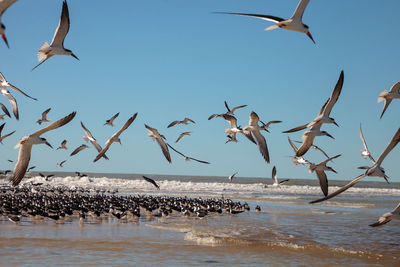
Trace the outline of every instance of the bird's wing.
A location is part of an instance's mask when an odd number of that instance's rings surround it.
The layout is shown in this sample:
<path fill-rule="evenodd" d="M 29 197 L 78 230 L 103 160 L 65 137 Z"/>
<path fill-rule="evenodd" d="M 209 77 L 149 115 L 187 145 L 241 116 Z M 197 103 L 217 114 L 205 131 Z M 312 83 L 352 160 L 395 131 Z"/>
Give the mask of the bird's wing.
<path fill-rule="evenodd" d="M 5 125 L 5 123 L 3 123 L 0 127 L 0 135 L 1 137 L 1 133 Z"/>
<path fill-rule="evenodd" d="M 167 146 L 180 155 L 184 157 L 186 157 L 186 155 L 185 155 L 174 148 L 169 144 L 167 142 Z"/>
<path fill-rule="evenodd" d="M 288 139 L 289 143 L 294 151 L 295 153 L 296 154 L 298 150 L 298 149 L 294 144 L 288 135 Z"/>
<path fill-rule="evenodd" d="M 16 132 L 14 131 L 12 132 L 7 134 L 0 137 L 0 142 L 3 142 L 1 141 L 8 137 L 12 135 L 12 134 Z"/>
<path fill-rule="evenodd" d="M 356 184 L 356 183 L 367 175 L 363 174 L 354 179 L 349 183 L 346 185 L 342 187 L 336 191 L 328 195 L 323 198 L 319 199 L 310 202 L 308 202 L 312 204 L 324 201 L 334 197 L 339 194 L 345 191 Z"/>
<path fill-rule="evenodd" d="M 25 93 L 24 92 L 13 85 L 11 84 L 9 84 L 9 87 L 25 96 L 34 100 L 38 100 L 37 99 L 32 97 Z"/>
<path fill-rule="evenodd" d="M 159 189 L 159 185 L 152 179 L 145 176 L 142 176 L 146 181 L 151 183 L 152 184 L 158 189 Z"/>
<path fill-rule="evenodd" d="M 396 93 L 400 93 L 400 82 L 395 83 L 392 87 L 391 86 L 390 92 L 394 93 L 398 92 Z"/>
<path fill-rule="evenodd" d="M 374 223 L 369 225 L 369 226 L 374 227 L 380 226 L 385 224 L 391 221 L 392 219 L 389 217 L 384 215 L 388 215 L 386 214 L 385 214 L 379 218 L 377 222 Z"/>
<path fill-rule="evenodd" d="M 112 123 L 119 115 L 119 112 L 117 113 L 108 120 L 108 122 Z"/>
<path fill-rule="evenodd" d="M 392 213 L 396 214 L 400 214 L 400 203 L 393 209 Z"/>
<path fill-rule="evenodd" d="M 191 157 L 187 157 L 191 160 L 193 160 L 199 162 L 199 163 L 210 164 L 210 162 L 205 161 L 196 159 Z"/>
<path fill-rule="evenodd" d="M 257 144 L 253 137 L 254 136 L 252 136 L 250 131 L 244 131 L 244 130 L 239 133 L 241 133 L 249 140 L 255 144 Z"/>
<path fill-rule="evenodd" d="M 257 130 L 255 131 L 251 131 L 251 134 L 256 142 L 256 143 L 258 146 L 260 152 L 267 163 L 271 162 L 270 161 L 270 159 L 267 144 L 265 139 L 263 135 Z"/>
<path fill-rule="evenodd" d="M 1 17 L 3 13 L 7 10 L 7 8 L 17 1 L 18 0 L 3 0 L 1 1 L 0 2 L 0 17 Z"/>
<path fill-rule="evenodd" d="M 96 157 L 93 162 L 94 162 L 98 161 L 102 156 L 103 158 L 103 156 L 109 148 L 111 146 L 112 142 L 107 142 L 106 146 L 100 151 L 99 152 L 97 156 Z"/>
<path fill-rule="evenodd" d="M 186 135 L 190 135 L 190 132 L 185 132 L 181 133 L 175 142 L 176 142 L 176 143 Z"/>
<path fill-rule="evenodd" d="M 382 118 L 385 112 L 389 105 L 392 101 L 392 99 L 385 98 L 384 101 L 384 105 L 380 118 Z"/>
<path fill-rule="evenodd" d="M 328 162 L 342 155 L 340 154 L 337 155 L 327 159 L 319 164 L 324 165 Z"/>
<path fill-rule="evenodd" d="M 118 132 L 113 135 L 116 136 L 114 135 L 118 136 L 130 126 L 137 116 L 138 113 L 135 113 L 132 117 L 131 116 Z"/>
<path fill-rule="evenodd" d="M 181 123 L 182 122 L 177 120 L 175 121 L 174 121 L 167 126 L 167 128 L 169 128 L 177 124 Z"/>
<path fill-rule="evenodd" d="M 317 170 L 319 169 L 315 170 L 317 177 L 318 177 L 321 189 L 325 197 L 328 195 L 328 182 L 326 174 L 323 170 Z"/>
<path fill-rule="evenodd" d="M 63 126 L 68 123 L 75 117 L 76 113 L 77 112 L 73 112 L 61 119 L 52 123 L 45 127 L 33 133 L 32 135 L 36 135 L 39 136 L 46 132 L 50 131 Z"/>
<path fill-rule="evenodd" d="M 379 166 L 380 166 L 385 157 L 389 154 L 392 149 L 400 142 L 400 128 L 399 128 L 393 137 L 391 141 L 386 148 L 382 153 L 378 159 L 375 164 L 376 164 Z"/>
<path fill-rule="evenodd" d="M 65 146 L 67 144 L 67 140 L 63 140 L 61 144 L 63 146 Z"/>
<path fill-rule="evenodd" d="M 234 107 L 231 111 L 231 113 L 233 113 L 237 110 L 241 108 L 243 108 L 247 106 L 248 105 L 239 105 L 241 106 Z"/>
<path fill-rule="evenodd" d="M 328 117 L 333 107 L 337 101 L 341 92 L 343 85 L 344 77 L 344 73 L 345 72 L 341 71 L 340 76 L 334 89 L 333 90 L 328 102 L 325 107 L 323 113 L 324 114 Z"/>
<path fill-rule="evenodd" d="M 297 157 L 303 156 L 309 149 L 313 143 L 315 136 L 313 135 L 309 135 L 304 138 L 303 142 L 299 148 L 296 154 Z"/>
<path fill-rule="evenodd" d="M 330 158 L 329 157 L 326 152 L 319 147 L 315 145 L 312 145 L 312 149 L 313 148 L 321 152 L 322 154 L 323 152 L 323 154 L 326 158 Z"/>
<path fill-rule="evenodd" d="M 61 17 L 59 23 L 52 40 L 51 42 L 51 46 L 54 46 L 63 47 L 63 43 L 66 36 L 69 30 L 70 24 L 69 14 L 67 2 L 64 0 L 63 4 L 62 9 Z"/>
<path fill-rule="evenodd" d="M 275 124 L 283 122 L 281 121 L 276 120 L 274 121 L 270 121 L 266 123 L 266 124 L 262 127 L 267 128 L 272 124 Z"/>
<path fill-rule="evenodd" d="M 15 166 L 13 176 L 12 184 L 13 186 L 17 186 L 23 178 L 25 174 L 29 164 L 31 153 L 32 146 L 30 145 L 22 145 L 20 148 L 18 156 L 18 160 Z"/>
<path fill-rule="evenodd" d="M 258 115 L 254 112 L 252 112 L 249 117 L 249 125 L 252 126 L 258 126 L 259 119 Z"/>
<path fill-rule="evenodd" d="M 165 157 L 169 163 L 171 163 L 171 159 L 170 154 L 168 148 L 166 144 L 162 138 L 156 138 L 156 140 L 160 147 Z"/>
<path fill-rule="evenodd" d="M 224 101 L 224 104 L 228 111 L 229 112 L 231 112 L 231 110 L 228 105 L 226 101 Z M 229 12 L 228 14 L 230 14 Z"/>
<path fill-rule="evenodd" d="M 74 150 L 70 155 L 70 156 L 74 156 L 75 155 L 84 149 L 88 148 L 88 146 L 84 144 L 81 145 Z"/>
<path fill-rule="evenodd" d="M 273 166 L 272 173 L 272 178 L 274 182 L 274 184 L 278 184 L 278 182 L 276 172 L 276 168 L 277 167 Z"/>
<path fill-rule="evenodd" d="M 223 118 L 229 122 L 231 128 L 237 128 L 237 120 L 234 116 L 226 114 L 223 114 Z"/>
<path fill-rule="evenodd" d="M 42 118 L 44 121 L 47 117 L 47 114 L 50 112 L 51 108 L 49 108 L 43 112 L 42 114 Z"/>
<path fill-rule="evenodd" d="M 215 117 L 219 117 L 223 115 L 221 114 L 211 114 L 213 115 L 209 116 L 208 120 L 210 120 L 214 118 Z"/>
<path fill-rule="evenodd" d="M 17 120 L 19 120 L 19 115 L 17 102 L 15 98 L 7 91 L 6 93 L 5 93 L 12 107 L 12 110 L 14 115 Z"/>
<path fill-rule="evenodd" d="M 196 122 L 194 121 L 193 120 L 189 118 L 185 118 L 184 121 L 188 122 L 187 121 L 194 123 Z"/>
<path fill-rule="evenodd" d="M 300 20 L 301 22 L 303 14 L 310 0 L 300 0 L 296 9 L 291 17 L 291 19 L 296 20 Z"/>
<path fill-rule="evenodd" d="M 0 103 L 0 106 L 3 111 L 7 116 L 11 118 L 11 116 L 8 110 L 4 104 Z"/>
<path fill-rule="evenodd" d="M 258 14 L 246 13 L 242 13 L 224 12 L 215 12 L 213 13 L 220 14 L 230 14 L 242 16 L 246 16 L 253 17 L 267 21 L 271 21 L 272 22 L 277 23 L 281 21 L 284 21 L 285 19 L 279 17 L 268 15 Z"/>
<path fill-rule="evenodd" d="M 307 129 L 308 123 L 305 124 L 297 127 L 296 127 L 286 131 L 283 131 L 283 133 L 289 133 L 294 132 L 305 129 L 306 127 Z"/>
<path fill-rule="evenodd" d="M 291 180 L 290 179 L 286 179 L 278 182 L 280 183 L 278 184 L 282 184 L 287 182 Z"/>

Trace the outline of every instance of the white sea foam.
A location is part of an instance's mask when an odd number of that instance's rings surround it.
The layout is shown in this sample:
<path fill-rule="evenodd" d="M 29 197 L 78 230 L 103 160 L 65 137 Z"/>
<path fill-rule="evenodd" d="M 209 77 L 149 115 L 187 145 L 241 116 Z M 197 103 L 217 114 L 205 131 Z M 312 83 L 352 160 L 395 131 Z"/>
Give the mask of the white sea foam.
<path fill-rule="evenodd" d="M 253 197 L 259 199 L 267 198 L 270 200 L 284 200 L 288 201 L 300 198 L 306 195 L 321 195 L 321 190 L 319 186 L 301 185 L 285 185 L 278 187 L 266 187 L 263 183 L 246 184 L 226 182 L 201 182 L 189 181 L 167 180 L 160 180 L 156 181 L 162 190 L 157 190 L 153 185 L 144 180 L 140 179 L 135 180 L 103 177 L 80 177 L 75 176 L 59 177 L 53 177 L 47 182 L 44 177 L 36 176 L 31 178 L 25 178 L 21 184 L 38 183 L 42 183 L 54 186 L 81 187 L 97 189 L 117 190 L 121 193 L 146 193 L 163 194 L 167 193 L 172 194 L 186 194 L 219 195 L 223 194 L 227 196 L 231 195 Z M 375 195 L 394 196 L 400 196 L 400 189 L 374 188 L 361 188 L 353 187 L 342 194 L 358 196 L 371 196 Z M 334 186 L 329 188 L 331 193 L 340 187 Z M 5 184 L 10 183 L 3 179 L 0 184 Z"/>

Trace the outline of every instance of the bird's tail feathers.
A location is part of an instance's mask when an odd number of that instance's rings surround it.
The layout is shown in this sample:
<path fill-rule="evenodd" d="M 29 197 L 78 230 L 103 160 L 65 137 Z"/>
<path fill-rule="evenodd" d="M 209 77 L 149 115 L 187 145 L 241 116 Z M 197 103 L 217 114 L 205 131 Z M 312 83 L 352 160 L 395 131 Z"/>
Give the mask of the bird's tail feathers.
<path fill-rule="evenodd" d="M 378 97 L 377 103 L 378 101 L 378 103 L 385 100 L 385 99 L 384 95 L 385 96 L 389 93 L 385 90 L 383 90 Z"/>
<path fill-rule="evenodd" d="M 268 27 L 263 30 L 266 31 L 267 31 L 275 29 L 279 27 L 279 25 L 278 24 L 274 24 L 274 25 Z"/>
<path fill-rule="evenodd" d="M 38 60 L 39 62 L 46 58 L 47 56 L 46 52 L 48 52 L 48 51 L 50 47 L 50 46 L 46 40 L 40 48 L 38 54 Z"/>

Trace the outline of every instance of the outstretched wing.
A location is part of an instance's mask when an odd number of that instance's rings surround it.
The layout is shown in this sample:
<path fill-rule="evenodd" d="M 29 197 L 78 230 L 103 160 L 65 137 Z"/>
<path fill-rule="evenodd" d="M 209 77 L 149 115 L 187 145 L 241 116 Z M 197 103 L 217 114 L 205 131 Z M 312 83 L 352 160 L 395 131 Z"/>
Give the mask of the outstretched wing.
<path fill-rule="evenodd" d="M 36 135 L 39 136 L 46 132 L 50 131 L 63 126 L 68 123 L 75 117 L 76 113 L 77 112 L 73 112 L 61 119 L 52 123 L 45 127 L 33 133 L 32 135 Z"/>
<path fill-rule="evenodd" d="M 247 13 L 243 13 L 225 12 L 215 12 L 213 13 L 220 14 L 230 14 L 235 15 L 252 17 L 260 19 L 267 21 L 270 21 L 276 23 L 286 20 L 284 19 L 279 17 L 268 15 L 259 14 Z"/>
<path fill-rule="evenodd" d="M 62 8 L 61 18 L 60 19 L 59 24 L 56 30 L 51 43 L 51 46 L 54 46 L 63 47 L 63 43 L 66 36 L 69 30 L 70 24 L 69 14 L 67 2 L 64 0 Z"/>

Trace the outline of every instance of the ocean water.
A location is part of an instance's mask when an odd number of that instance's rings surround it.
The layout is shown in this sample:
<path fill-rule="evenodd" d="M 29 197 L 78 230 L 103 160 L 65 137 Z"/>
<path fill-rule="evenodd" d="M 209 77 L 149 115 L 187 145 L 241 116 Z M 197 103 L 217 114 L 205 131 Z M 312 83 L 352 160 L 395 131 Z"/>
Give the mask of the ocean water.
<path fill-rule="evenodd" d="M 143 180 L 140 175 L 94 174 L 80 178 L 67 173 L 60 173 L 48 181 L 34 174 L 29 178 L 24 178 L 23 183 L 40 183 L 56 186 L 63 185 L 72 188 L 82 187 L 91 189 L 93 193 L 104 190 L 121 195 L 157 195 L 211 198 L 227 198 L 249 204 L 251 211 L 233 215 L 226 213 L 208 216 L 204 218 L 188 217 L 176 214 L 161 218 L 142 216 L 136 221 L 126 221 L 110 218 L 95 220 L 88 218 L 83 221 L 71 218 L 55 221 L 48 219 L 38 220 L 24 216 L 19 224 L 12 223 L 5 217 L 0 218 L 0 253 L 1 265 L 125 265 L 153 266 L 163 264 L 178 266 L 232 265 L 283 266 L 400 266 L 400 221 L 393 221 L 381 227 L 375 228 L 367 226 L 376 221 L 380 215 L 393 209 L 400 202 L 400 184 L 363 181 L 339 196 L 328 201 L 312 205 L 307 202 L 323 196 L 316 181 L 294 179 L 279 187 L 272 187 L 269 179 L 236 178 L 232 181 L 219 177 L 192 177 L 147 175 L 158 182 L 160 190 Z M 340 187 L 346 181 L 330 181 L 330 192 Z M 6 179 L 0 179 L 0 185 L 9 183 Z M 261 213 L 254 210 L 256 205 L 261 206 Z"/>

